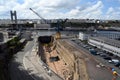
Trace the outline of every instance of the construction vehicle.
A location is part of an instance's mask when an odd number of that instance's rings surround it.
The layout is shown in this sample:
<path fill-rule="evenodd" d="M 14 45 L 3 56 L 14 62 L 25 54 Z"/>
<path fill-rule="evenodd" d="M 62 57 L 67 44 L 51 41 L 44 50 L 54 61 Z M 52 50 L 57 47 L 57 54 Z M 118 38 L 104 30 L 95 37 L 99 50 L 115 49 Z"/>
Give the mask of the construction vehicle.
<path fill-rule="evenodd" d="M 56 33 L 55 37 L 56 39 L 60 39 L 61 38 L 61 34 L 60 31 L 64 29 L 63 28 L 65 23 L 68 19 L 62 20 L 63 19 L 58 19 L 56 23 L 56 27 L 55 30 L 56 28 Z M 36 12 L 31 8 L 29 8 L 32 12 L 36 14 L 38 17 L 44 21 L 45 24 L 47 21 L 46 19 L 42 17 Z"/>

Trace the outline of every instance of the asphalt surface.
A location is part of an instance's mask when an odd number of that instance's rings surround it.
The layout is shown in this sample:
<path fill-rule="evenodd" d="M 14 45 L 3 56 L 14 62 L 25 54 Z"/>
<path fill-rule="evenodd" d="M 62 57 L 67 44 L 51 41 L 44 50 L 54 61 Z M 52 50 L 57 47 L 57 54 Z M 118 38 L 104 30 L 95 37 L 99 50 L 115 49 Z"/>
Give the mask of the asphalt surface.
<path fill-rule="evenodd" d="M 104 67 L 95 67 L 99 64 L 97 62 L 91 59 L 90 59 L 86 61 L 87 69 L 89 76 L 90 79 L 93 80 L 112 80 L 113 76 L 111 72 L 107 69 Z"/>
<path fill-rule="evenodd" d="M 98 55 L 95 56 L 94 54 L 94 57 L 101 62 L 107 66 L 114 68 L 120 75 L 120 69 L 119 68 L 114 66 L 114 64 L 109 63 L 108 60 L 103 59 L 103 58 Z M 81 41 L 77 39 L 76 42 L 78 42 L 79 47 L 81 47 L 81 49 L 85 51 L 85 52 L 89 54 L 89 50 L 84 48 L 79 44 L 82 43 Z M 112 59 L 116 59 L 118 58 L 114 58 Z"/>
<path fill-rule="evenodd" d="M 71 41 L 68 41 L 77 48 L 79 49 L 79 51 L 83 53 L 84 52 L 83 56 L 84 54 L 83 58 L 84 57 L 86 64 L 86 66 L 89 78 L 91 79 L 89 80 L 112 80 L 113 76 L 111 71 L 104 67 L 97 67 L 97 65 L 100 65 L 98 64 L 103 62 L 97 61 L 95 57 L 91 55 L 81 47 L 79 46 L 75 43 Z M 78 55 L 79 55 L 79 54 L 78 53 Z"/>
<path fill-rule="evenodd" d="M 29 72 L 25 70 L 23 64 L 23 58 L 26 52 L 31 50 L 34 44 L 33 41 L 29 41 L 31 42 L 28 42 L 23 50 L 19 52 L 15 55 L 14 54 L 14 58 L 9 65 L 9 69 L 10 75 L 11 80 L 35 80 L 27 73 Z"/>
<path fill-rule="evenodd" d="M 34 47 L 32 51 L 33 52 L 27 52 L 24 57 L 23 61 L 25 68 L 25 69 L 30 71 L 29 74 L 36 80 L 64 80 L 62 78 L 55 74 L 53 73 L 55 72 L 51 72 L 53 71 L 49 69 L 48 66 L 43 63 L 39 57 L 39 56 L 36 55 L 36 48 Z M 38 76 L 38 78 L 37 78 L 33 76 Z"/>

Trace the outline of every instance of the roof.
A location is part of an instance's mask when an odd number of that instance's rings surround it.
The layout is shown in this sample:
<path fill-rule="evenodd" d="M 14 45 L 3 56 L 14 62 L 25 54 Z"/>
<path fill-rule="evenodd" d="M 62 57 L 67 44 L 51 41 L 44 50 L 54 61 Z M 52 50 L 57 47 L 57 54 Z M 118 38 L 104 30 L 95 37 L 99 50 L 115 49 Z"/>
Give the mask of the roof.
<path fill-rule="evenodd" d="M 91 39 L 92 39 L 103 42 L 104 43 L 114 46 L 119 47 L 120 49 L 120 41 L 112 39 L 111 39 L 104 37 L 91 37 Z"/>

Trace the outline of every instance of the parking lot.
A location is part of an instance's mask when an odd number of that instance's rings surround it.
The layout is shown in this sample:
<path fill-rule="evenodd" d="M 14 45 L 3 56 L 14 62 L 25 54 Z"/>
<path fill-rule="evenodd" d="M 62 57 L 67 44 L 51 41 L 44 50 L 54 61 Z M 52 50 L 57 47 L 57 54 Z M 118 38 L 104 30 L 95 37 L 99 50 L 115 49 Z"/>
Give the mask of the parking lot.
<path fill-rule="evenodd" d="M 101 63 L 109 67 L 114 68 L 120 75 L 120 58 L 118 56 L 114 55 L 113 54 L 103 50 L 97 48 L 97 47 L 89 45 L 87 42 L 88 41 L 82 41 L 78 39 L 76 39 L 72 40 L 72 41 L 81 47 L 90 54 L 94 56 L 92 57 L 94 57 Z"/>

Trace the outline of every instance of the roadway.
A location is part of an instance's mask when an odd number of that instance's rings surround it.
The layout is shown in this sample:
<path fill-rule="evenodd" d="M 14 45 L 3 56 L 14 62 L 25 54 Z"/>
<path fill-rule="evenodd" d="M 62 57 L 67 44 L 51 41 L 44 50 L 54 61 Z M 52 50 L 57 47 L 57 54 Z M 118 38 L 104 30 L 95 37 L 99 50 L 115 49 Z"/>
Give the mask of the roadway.
<path fill-rule="evenodd" d="M 75 43 L 71 41 L 68 42 L 72 43 L 70 44 L 77 48 L 80 52 L 81 53 L 83 54 L 82 58 L 83 57 L 85 61 L 88 74 L 88 75 L 90 79 L 91 80 L 112 80 L 113 77 L 112 72 L 105 67 L 99 66 L 101 67 L 97 67 L 97 65 L 98 65 L 103 62 L 98 61 L 95 57 L 91 55 L 86 51 L 85 52 L 85 48 L 84 50 L 83 48 L 79 46 Z M 79 54 L 78 55 L 79 57 Z"/>
<path fill-rule="evenodd" d="M 27 43 L 24 49 L 25 50 L 23 50 L 19 52 L 15 55 L 14 56 L 13 60 L 10 62 L 9 67 L 10 76 L 11 80 L 34 80 L 28 73 L 25 69 L 23 65 L 23 58 L 25 54 L 26 53 L 31 50 L 34 44 L 33 45 L 33 41 L 31 41 Z"/>
<path fill-rule="evenodd" d="M 23 60 L 23 62 L 25 69 L 29 71 L 30 73 L 29 74 L 36 80 L 64 80 L 56 74 L 50 69 L 49 68 L 45 63 L 43 63 L 38 55 L 36 55 L 36 47 L 33 47 L 32 51 L 31 52 L 27 52 L 24 57 Z M 36 76 L 39 78 L 34 77 Z"/>
<path fill-rule="evenodd" d="M 32 41 L 28 41 L 28 42 L 23 50 L 14 55 L 14 57 L 12 61 L 10 62 L 9 67 L 9 71 L 11 80 L 62 80 L 60 77 L 53 72 L 52 73 L 51 71 L 52 75 L 51 77 L 48 73 L 49 72 L 45 70 L 44 67 L 38 59 L 40 58 L 35 55 L 37 53 L 32 50 L 35 49 L 36 44 L 35 41 L 37 40 L 35 34 L 34 34 L 33 38 L 35 39 Z"/>

